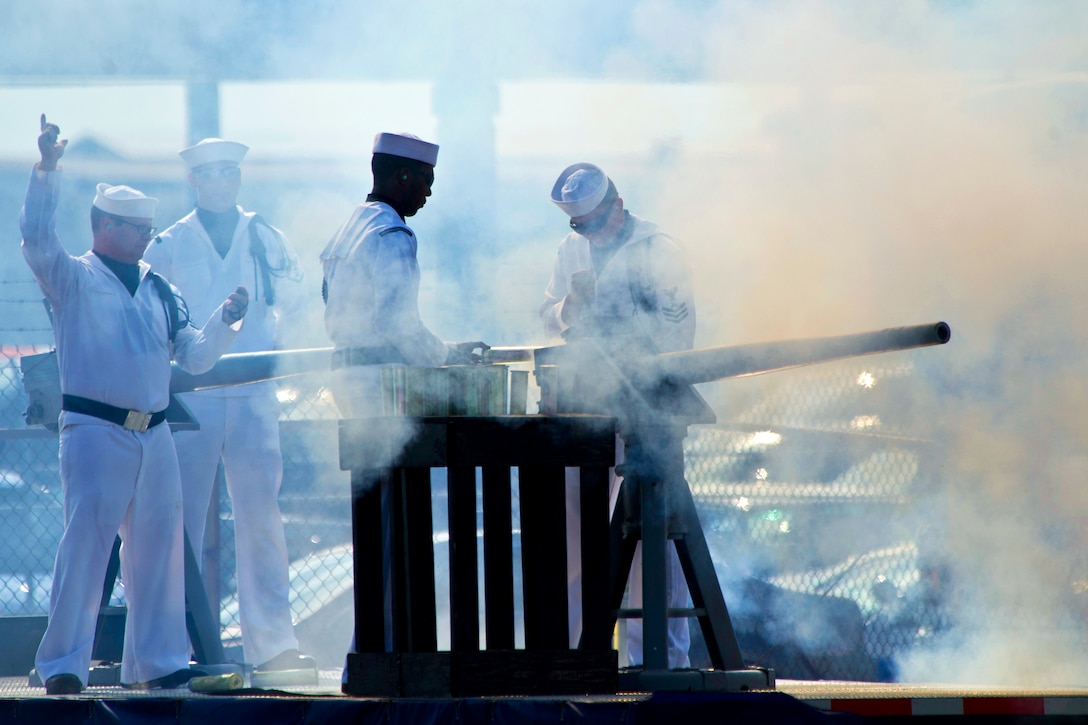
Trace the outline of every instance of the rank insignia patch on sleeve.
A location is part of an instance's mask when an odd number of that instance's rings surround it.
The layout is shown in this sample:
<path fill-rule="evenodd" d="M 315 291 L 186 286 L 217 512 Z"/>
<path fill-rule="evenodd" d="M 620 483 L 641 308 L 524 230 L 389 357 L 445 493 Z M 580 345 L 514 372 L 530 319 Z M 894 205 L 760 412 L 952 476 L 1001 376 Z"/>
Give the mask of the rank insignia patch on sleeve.
<path fill-rule="evenodd" d="M 674 287 L 663 291 L 664 300 L 660 307 L 661 314 L 666 321 L 675 324 L 679 323 L 686 319 L 688 315 L 688 309 L 686 303 L 682 300 L 678 299 L 678 288 Z"/>

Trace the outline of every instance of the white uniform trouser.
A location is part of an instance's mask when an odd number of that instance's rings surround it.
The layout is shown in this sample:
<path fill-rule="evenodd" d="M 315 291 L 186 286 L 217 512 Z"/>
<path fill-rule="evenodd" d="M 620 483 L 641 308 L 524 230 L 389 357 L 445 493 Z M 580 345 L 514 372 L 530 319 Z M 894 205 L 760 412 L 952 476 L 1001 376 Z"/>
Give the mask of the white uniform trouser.
<path fill-rule="evenodd" d="M 181 492 L 176 454 L 168 425 L 164 423 L 139 434 L 105 422 L 83 423 L 90 418 L 63 413 L 60 437 L 60 470 L 64 489 L 65 527 L 56 556 L 48 625 L 34 662 L 42 681 L 61 673 L 72 673 L 87 683 L 97 618 L 106 570 L 117 533 L 123 541 L 120 558 L 127 610 L 121 678 L 124 683 L 145 682 L 188 667 L 189 655 L 185 618 Z"/>
<path fill-rule="evenodd" d="M 570 647 L 577 647 L 582 628 L 581 591 L 580 493 L 579 468 L 567 468 L 565 472 L 566 490 L 566 523 L 568 562 L 568 599 Z M 686 583 L 674 543 L 671 539 L 667 544 L 666 565 L 667 607 L 682 608 L 690 606 Z M 690 640 L 689 624 L 687 618 L 669 618 L 667 628 L 669 668 L 686 668 L 690 666 L 689 652 Z M 641 619 L 628 619 L 626 624 L 628 665 L 634 666 L 643 664 L 643 624 Z M 628 586 L 628 605 L 632 608 L 642 608 L 642 549 L 640 541 L 635 549 Z M 622 479 L 609 469 L 609 499 L 610 513 L 614 511 Z M 623 460 L 623 443 L 617 436 L 617 464 Z"/>
<path fill-rule="evenodd" d="M 181 397 L 200 423 L 199 431 L 179 431 L 175 436 L 183 487 L 185 529 L 199 561 L 217 467 L 222 458 L 227 488 L 231 499 L 235 526 L 236 570 L 244 660 L 258 666 L 288 649 L 299 648 L 291 620 L 289 594 L 288 557 L 283 524 L 277 499 L 283 479 L 279 432 L 279 406 L 272 392 L 253 395 L 228 397 L 189 393 Z"/>

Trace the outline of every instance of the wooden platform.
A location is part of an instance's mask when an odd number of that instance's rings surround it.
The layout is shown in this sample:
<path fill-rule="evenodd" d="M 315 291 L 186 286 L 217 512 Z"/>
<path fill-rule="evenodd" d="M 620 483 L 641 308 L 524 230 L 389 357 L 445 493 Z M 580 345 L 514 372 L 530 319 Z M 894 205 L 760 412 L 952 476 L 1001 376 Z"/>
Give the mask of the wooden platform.
<path fill-rule="evenodd" d="M 355 591 L 356 648 L 348 656 L 347 692 L 362 697 L 447 697 L 617 692 L 618 660 L 610 640 L 615 621 L 608 602 L 610 580 L 608 496 L 608 470 L 615 462 L 615 420 L 605 416 L 395 417 L 340 421 L 340 467 L 351 472 Z M 583 612 L 582 646 L 568 649 L 567 568 L 564 470 L 569 466 L 581 469 Z M 437 651 L 431 474 L 433 468 L 447 468 L 450 556 L 450 652 Z M 518 469 L 524 648 L 515 648 L 515 573 L 512 528 L 511 468 Z M 483 580 L 485 637 L 481 643 L 479 590 Z M 478 526 L 482 524 L 483 568 L 477 569 Z M 482 500 L 476 501 L 477 473 L 481 480 Z"/>
<path fill-rule="evenodd" d="M 1012 725 L 1065 725 L 1088 722 L 1088 688 L 1031 688 L 842 682 L 779 681 L 775 692 L 721 693 L 622 693 L 611 695 L 530 696 L 475 698 L 364 698 L 344 696 L 340 691 L 341 670 L 322 670 L 319 686 L 281 690 L 244 690 L 231 694 L 196 694 L 184 689 L 139 693 L 116 687 L 92 687 L 79 696 L 47 697 L 42 688 L 27 688 L 26 678 L 0 678 L 0 723 L 19 725 L 118 723 L 198 725 L 226 722 L 236 725 L 283 725 L 349 722 L 406 724 L 424 722 L 439 725 L 521 725 L 525 723 L 544 723 L 700 725 L 711 721 L 791 725 L 798 723 L 868 723 L 890 725 L 909 720 L 925 725 L 945 723 Z"/>

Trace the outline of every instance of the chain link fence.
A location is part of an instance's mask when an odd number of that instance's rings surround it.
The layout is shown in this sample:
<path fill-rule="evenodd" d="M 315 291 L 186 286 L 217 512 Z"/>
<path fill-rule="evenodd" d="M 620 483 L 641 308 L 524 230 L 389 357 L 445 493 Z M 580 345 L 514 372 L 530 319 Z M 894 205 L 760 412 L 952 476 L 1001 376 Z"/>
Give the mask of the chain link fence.
<path fill-rule="evenodd" d="M 27 429 L 21 417 L 28 403 L 22 385 L 18 362 L 20 356 L 42 351 L 34 346 L 2 346 L 0 350 L 0 428 L 13 429 L 18 437 L 0 437 L 0 524 L 4 533 L 0 538 L 0 615 L 32 615 L 46 613 L 52 577 L 52 563 L 63 527 L 63 515 L 56 434 L 44 429 Z"/>
<path fill-rule="evenodd" d="M 909 355 L 894 355 L 894 362 L 851 361 L 812 367 L 727 385 L 744 393 L 724 403 L 715 402 L 722 424 L 691 426 L 686 442 L 687 474 L 746 662 L 773 667 L 780 678 L 886 680 L 894 677 L 894 656 L 943 629 L 940 600 L 944 580 L 939 564 L 928 556 L 933 534 L 930 513 L 919 504 L 940 484 L 931 465 L 931 444 L 912 436 L 911 420 L 897 414 L 908 409 L 915 381 Z M 292 611 L 302 646 L 328 666 L 340 665 L 350 637 L 352 576 L 349 477 L 338 466 L 336 410 L 326 389 L 315 375 L 284 380 L 279 387 L 284 478 L 280 501 L 291 559 Z M 19 378 L 18 358 L 47 346 L 4 347 L 0 359 L 0 422 L 8 432 L 0 443 L 0 613 L 5 616 L 47 614 L 53 557 L 64 524 L 55 433 L 22 422 L 27 400 Z M 205 546 L 206 578 L 211 601 L 219 601 L 226 648 L 240 645 L 230 501 L 223 485 Z M 698 630 L 693 619 L 693 665 L 706 664 Z M 435 481 L 436 522 L 444 521 L 442 481 Z M 115 587 L 114 603 L 123 603 L 123 587 Z M 436 551 L 436 567 L 444 566 L 445 551 Z"/>
<path fill-rule="evenodd" d="M 923 385 L 914 371 L 914 352 L 814 366 L 731 384 L 747 386 L 724 425 L 692 428 L 686 447 L 687 475 L 746 661 L 771 666 L 782 679 L 892 680 L 895 676 L 895 658 L 913 646 L 929 641 L 947 627 L 940 605 L 948 584 L 938 551 L 940 532 L 932 494 L 941 484 L 936 472 L 934 444 L 916 437 L 916 396 Z"/>

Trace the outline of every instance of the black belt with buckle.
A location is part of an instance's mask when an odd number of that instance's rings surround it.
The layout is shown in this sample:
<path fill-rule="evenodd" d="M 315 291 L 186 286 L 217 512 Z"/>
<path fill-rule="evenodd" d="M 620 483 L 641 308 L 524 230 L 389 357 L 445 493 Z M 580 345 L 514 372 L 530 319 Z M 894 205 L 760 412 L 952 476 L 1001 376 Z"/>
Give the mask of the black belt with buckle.
<path fill-rule="evenodd" d="M 392 346 L 377 346 L 373 347 L 359 347 L 333 350 L 331 366 L 334 370 L 339 368 L 364 365 L 399 364 L 407 364 L 407 361 L 397 348 Z"/>
<path fill-rule="evenodd" d="M 166 417 L 166 410 L 153 413 L 147 413 L 119 408 L 111 405 L 78 396 L 63 394 L 62 399 L 62 410 L 83 414 L 111 422 L 136 432 L 143 432 L 162 423 Z"/>

